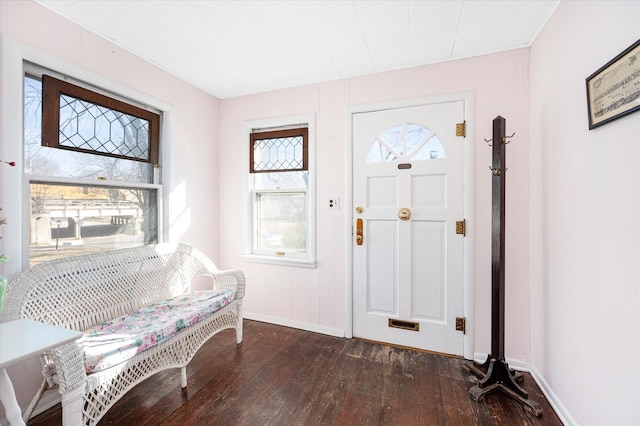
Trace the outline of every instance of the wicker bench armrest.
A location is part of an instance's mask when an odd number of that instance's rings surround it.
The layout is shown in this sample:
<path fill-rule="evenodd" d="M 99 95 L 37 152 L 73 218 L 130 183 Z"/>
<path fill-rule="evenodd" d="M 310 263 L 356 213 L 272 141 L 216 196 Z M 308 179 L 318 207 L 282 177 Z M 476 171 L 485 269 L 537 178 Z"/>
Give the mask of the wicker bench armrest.
<path fill-rule="evenodd" d="M 235 299 L 242 299 L 245 294 L 245 285 L 246 283 L 244 274 L 239 270 L 226 270 L 224 271 L 219 271 L 209 274 L 213 279 L 213 289 L 216 290 L 230 289 L 235 291 Z"/>
<path fill-rule="evenodd" d="M 87 377 L 84 366 L 81 350 L 76 342 L 72 342 L 53 349 L 46 354 L 53 363 L 55 367 L 53 374 L 53 379 L 59 386 L 59 391 L 62 395 L 79 387 L 85 388 Z"/>

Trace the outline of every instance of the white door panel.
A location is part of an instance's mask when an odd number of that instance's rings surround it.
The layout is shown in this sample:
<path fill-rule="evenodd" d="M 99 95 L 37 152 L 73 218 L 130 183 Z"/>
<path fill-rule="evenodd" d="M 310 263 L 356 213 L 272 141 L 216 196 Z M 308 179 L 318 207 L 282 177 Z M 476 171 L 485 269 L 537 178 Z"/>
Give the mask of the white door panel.
<path fill-rule="evenodd" d="M 455 329 L 455 317 L 463 315 L 464 283 L 463 237 L 455 232 L 455 222 L 464 218 L 464 138 L 454 136 L 456 123 L 464 121 L 464 101 L 451 102 L 355 114 L 353 120 L 353 206 L 362 208 L 362 213 L 354 213 L 354 220 L 363 219 L 363 244 L 353 244 L 353 333 L 355 337 L 459 355 L 463 355 L 463 334 Z M 402 207 L 410 210 L 410 218 L 402 221 L 397 214 Z"/>

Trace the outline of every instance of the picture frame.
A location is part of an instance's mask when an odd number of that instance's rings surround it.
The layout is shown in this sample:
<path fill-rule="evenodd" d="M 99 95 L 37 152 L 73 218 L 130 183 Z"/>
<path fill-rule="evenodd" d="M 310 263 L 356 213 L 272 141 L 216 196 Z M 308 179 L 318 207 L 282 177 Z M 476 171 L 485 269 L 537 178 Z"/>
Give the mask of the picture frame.
<path fill-rule="evenodd" d="M 589 130 L 590 130 L 637 111 L 640 110 L 640 39 L 634 43 L 602 67 L 586 78 L 588 117 Z"/>

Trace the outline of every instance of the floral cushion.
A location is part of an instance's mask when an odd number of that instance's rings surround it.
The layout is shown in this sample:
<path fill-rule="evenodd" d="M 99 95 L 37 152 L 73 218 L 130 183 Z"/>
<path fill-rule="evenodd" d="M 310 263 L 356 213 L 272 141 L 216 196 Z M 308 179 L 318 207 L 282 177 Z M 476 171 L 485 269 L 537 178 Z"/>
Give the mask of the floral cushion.
<path fill-rule="evenodd" d="M 172 336 L 182 329 L 196 323 L 227 305 L 234 300 L 235 294 L 233 290 L 226 290 L 218 291 L 206 290 L 193 292 L 159 302 L 139 310 L 115 319 L 85 331 L 85 335 L 78 341 L 83 354 L 85 366 L 87 373 L 98 372 L 125 361 L 139 353 L 158 344 Z"/>

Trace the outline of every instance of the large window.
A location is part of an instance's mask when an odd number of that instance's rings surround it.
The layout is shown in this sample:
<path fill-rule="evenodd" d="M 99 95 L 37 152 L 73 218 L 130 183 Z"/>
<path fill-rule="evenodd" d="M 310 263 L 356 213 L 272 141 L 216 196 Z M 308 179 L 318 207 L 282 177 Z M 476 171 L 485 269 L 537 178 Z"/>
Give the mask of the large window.
<path fill-rule="evenodd" d="M 249 167 L 251 194 L 250 254 L 255 258 L 272 262 L 308 266 L 313 266 L 315 253 L 315 237 L 313 231 L 313 175 L 310 166 L 310 140 L 313 136 L 309 129 L 309 123 L 297 126 L 276 128 L 252 128 L 249 137 Z"/>
<path fill-rule="evenodd" d="M 158 172 L 160 115 L 111 94 L 102 93 L 97 89 L 51 77 L 37 67 L 27 66 L 24 82 L 24 165 L 29 184 L 30 214 L 30 265 L 56 258 L 159 242 L 159 200 L 161 189 Z"/>

